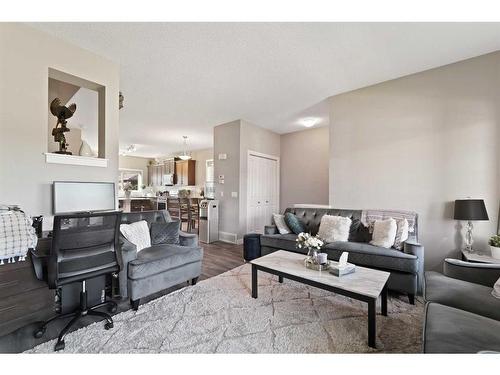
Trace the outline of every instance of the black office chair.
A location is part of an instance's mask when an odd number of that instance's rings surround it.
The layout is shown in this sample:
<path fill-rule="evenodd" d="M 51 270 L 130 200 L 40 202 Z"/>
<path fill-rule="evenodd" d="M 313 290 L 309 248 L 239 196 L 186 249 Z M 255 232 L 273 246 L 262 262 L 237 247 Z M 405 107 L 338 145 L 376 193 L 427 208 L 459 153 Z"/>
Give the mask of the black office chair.
<path fill-rule="evenodd" d="M 73 318 L 60 333 L 55 347 L 55 351 L 61 350 L 65 348 L 64 338 L 74 324 L 85 316 L 94 316 L 106 319 L 105 329 L 113 328 L 113 321 L 110 314 L 96 310 L 102 307 L 107 307 L 109 312 L 116 312 L 117 306 L 115 302 L 109 300 L 90 307 L 87 306 L 88 300 L 86 283 L 103 276 L 115 274 L 119 271 L 119 267 L 116 256 L 116 250 L 119 245 L 119 227 L 121 220 L 121 212 L 109 212 L 105 213 L 64 215 L 54 217 L 52 245 L 47 263 L 46 278 L 50 288 L 61 291 L 65 288 L 71 288 L 76 283 L 81 283 L 80 299 L 78 308 L 70 313 L 61 313 L 45 322 L 34 333 L 35 338 L 41 338 L 45 332 L 48 324 L 56 319 Z"/>

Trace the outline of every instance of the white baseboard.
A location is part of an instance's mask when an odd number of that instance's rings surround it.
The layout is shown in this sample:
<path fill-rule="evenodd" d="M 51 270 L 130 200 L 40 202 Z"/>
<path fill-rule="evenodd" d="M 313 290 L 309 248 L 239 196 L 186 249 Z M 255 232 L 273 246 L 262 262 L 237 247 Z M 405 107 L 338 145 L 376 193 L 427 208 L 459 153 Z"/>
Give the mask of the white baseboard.
<path fill-rule="evenodd" d="M 219 232 L 219 241 L 235 244 L 243 244 L 243 239 L 238 239 L 236 233 L 223 232 Z"/>

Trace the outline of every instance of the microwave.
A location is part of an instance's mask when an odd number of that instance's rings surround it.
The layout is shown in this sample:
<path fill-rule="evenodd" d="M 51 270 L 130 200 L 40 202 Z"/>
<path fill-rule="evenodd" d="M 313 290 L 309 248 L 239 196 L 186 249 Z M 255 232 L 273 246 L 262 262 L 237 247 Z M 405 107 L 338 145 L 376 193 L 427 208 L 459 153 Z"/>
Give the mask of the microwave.
<path fill-rule="evenodd" d="M 174 175 L 172 174 L 165 174 L 163 177 L 163 185 L 168 186 L 173 186 L 174 184 Z"/>

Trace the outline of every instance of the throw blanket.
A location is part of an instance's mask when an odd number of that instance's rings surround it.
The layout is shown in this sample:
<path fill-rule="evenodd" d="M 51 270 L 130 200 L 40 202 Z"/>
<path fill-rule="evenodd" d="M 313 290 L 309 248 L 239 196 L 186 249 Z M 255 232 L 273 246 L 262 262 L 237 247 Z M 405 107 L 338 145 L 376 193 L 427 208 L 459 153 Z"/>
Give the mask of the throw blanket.
<path fill-rule="evenodd" d="M 389 218 L 393 218 L 396 220 L 407 219 L 409 227 L 409 232 L 414 234 L 415 230 L 415 226 L 417 217 L 417 213 L 409 211 L 393 210 L 374 210 L 363 210 L 361 214 L 361 222 L 365 227 L 372 228 L 373 224 L 376 220 L 381 220 Z"/>
<path fill-rule="evenodd" d="M 0 265 L 7 263 L 15 263 L 15 257 L 19 257 L 18 261 L 24 261 L 28 251 L 31 248 L 35 248 L 37 243 L 37 237 L 34 229 L 31 224 L 31 220 L 29 216 L 20 210 L 12 211 L 0 211 Z"/>

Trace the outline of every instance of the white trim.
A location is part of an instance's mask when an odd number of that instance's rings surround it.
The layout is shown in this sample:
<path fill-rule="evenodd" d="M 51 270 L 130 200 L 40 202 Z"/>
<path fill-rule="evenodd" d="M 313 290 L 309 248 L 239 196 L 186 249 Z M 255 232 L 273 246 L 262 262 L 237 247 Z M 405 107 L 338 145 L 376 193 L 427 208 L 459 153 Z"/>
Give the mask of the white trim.
<path fill-rule="evenodd" d="M 218 239 L 219 241 L 234 244 L 238 244 L 237 234 L 236 233 L 224 232 L 220 231 L 219 234 Z"/>
<path fill-rule="evenodd" d="M 280 157 L 275 155 L 266 154 L 251 150 L 248 150 L 247 155 L 247 161 L 246 159 L 247 166 L 246 171 L 247 169 L 246 198 L 246 216 L 245 220 L 246 220 L 247 233 L 252 232 L 249 228 L 249 222 L 248 218 L 249 214 L 249 198 L 250 198 L 248 193 L 249 189 L 248 169 L 249 161 L 249 156 L 255 156 L 277 161 L 277 204 L 278 212 L 280 212 L 280 180 L 281 176 L 280 165 Z"/>
<path fill-rule="evenodd" d="M 108 165 L 108 159 L 103 158 L 89 157 L 84 156 L 70 155 L 51 153 L 45 153 L 46 159 L 46 163 L 62 164 L 71 165 L 75 165 L 95 167 L 101 167 L 106 168 Z"/>

